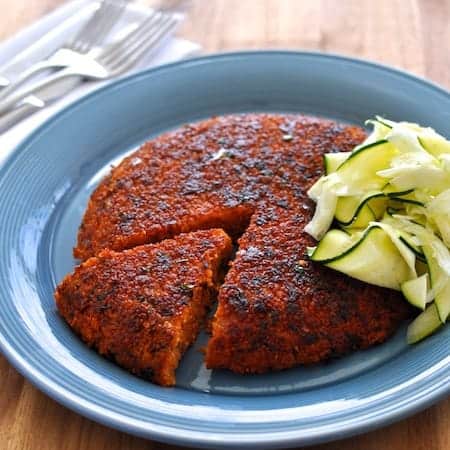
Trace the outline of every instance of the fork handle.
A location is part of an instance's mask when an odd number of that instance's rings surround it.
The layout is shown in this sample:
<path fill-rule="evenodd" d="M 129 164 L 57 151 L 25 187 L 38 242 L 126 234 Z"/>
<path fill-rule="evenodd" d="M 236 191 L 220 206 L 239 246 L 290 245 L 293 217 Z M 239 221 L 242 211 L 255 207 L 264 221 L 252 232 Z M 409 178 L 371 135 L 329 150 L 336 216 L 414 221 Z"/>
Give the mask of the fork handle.
<path fill-rule="evenodd" d="M 0 91 L 0 100 L 1 100 L 9 96 L 27 81 L 41 73 L 46 70 L 55 69 L 61 67 L 54 64 L 49 61 L 43 60 L 45 61 L 40 61 L 34 64 L 30 67 L 22 72 L 15 80 L 10 82 L 7 86 Z"/>
<path fill-rule="evenodd" d="M 16 106 L 19 102 L 35 92 L 39 91 L 59 82 L 60 81 L 72 77 L 80 77 L 80 74 L 76 73 L 72 70 L 70 68 L 66 68 L 39 81 L 3 99 L 0 99 L 0 115 L 5 114 L 15 109 Z"/>

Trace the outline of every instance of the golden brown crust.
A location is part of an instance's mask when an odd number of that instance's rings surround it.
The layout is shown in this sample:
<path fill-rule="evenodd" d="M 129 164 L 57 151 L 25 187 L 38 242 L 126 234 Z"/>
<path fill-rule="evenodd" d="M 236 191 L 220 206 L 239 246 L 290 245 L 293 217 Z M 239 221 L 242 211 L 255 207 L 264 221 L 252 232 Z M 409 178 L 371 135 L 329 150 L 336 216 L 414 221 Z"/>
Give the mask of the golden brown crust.
<path fill-rule="evenodd" d="M 269 192 L 258 204 L 249 226 L 239 241 L 239 250 L 219 294 L 219 305 L 213 321 L 212 336 L 207 346 L 206 363 L 208 368 L 227 368 L 239 373 L 257 373 L 288 368 L 296 365 L 314 363 L 335 357 L 385 341 L 411 312 L 399 293 L 357 281 L 310 261 L 306 254 L 307 247 L 315 245 L 315 241 L 302 230 L 313 214 L 314 205 L 307 197 L 307 189 L 323 170 L 323 154 L 329 151 L 349 151 L 364 138 L 362 130 L 351 127 L 331 127 L 326 121 L 313 126 L 305 128 L 294 123 L 289 131 L 293 145 L 284 151 L 284 164 L 272 179 Z"/>
<path fill-rule="evenodd" d="M 218 117 L 194 124 L 156 138 L 128 157 L 100 184 L 91 197 L 79 231 L 77 247 L 73 250 L 76 258 L 85 259 L 96 254 L 104 248 L 119 250 L 159 240 L 185 232 L 215 227 L 222 228 L 235 237 L 244 231 L 257 205 L 269 195 L 278 192 L 279 188 L 271 185 L 275 176 L 282 177 L 289 173 L 293 153 L 302 152 L 305 166 L 316 164 L 315 169 L 307 172 L 312 177 L 321 168 L 316 155 L 335 149 L 349 149 L 365 135 L 359 127 L 344 127 L 330 121 L 291 115 L 247 114 L 247 115 Z"/>
<path fill-rule="evenodd" d="M 306 246 L 315 244 L 302 230 L 311 217 L 315 207 L 307 197 L 306 191 L 322 172 L 324 152 L 349 151 L 366 136 L 360 127 L 339 125 L 331 121 L 295 115 L 248 114 L 214 118 L 166 134 L 148 143 L 127 158 L 101 183 L 92 196 L 80 228 L 75 255 L 83 260 L 106 248 L 121 250 L 145 243 L 159 241 L 182 232 L 214 227 L 223 228 L 235 238 L 245 231 L 239 242 L 239 251 L 220 291 L 218 310 L 214 319 L 206 360 L 210 368 L 228 368 L 240 373 L 260 372 L 291 367 L 301 363 L 316 362 L 384 341 L 410 312 L 398 293 L 363 284 L 311 263 L 304 257 Z M 136 371 L 131 360 L 127 366 Z M 115 320 L 105 315 L 104 321 Z"/>
<path fill-rule="evenodd" d="M 382 342 L 396 330 L 400 322 L 409 316 L 409 308 L 398 292 L 369 285 L 344 276 L 335 271 L 310 261 L 305 254 L 306 247 L 315 244 L 310 237 L 300 232 L 298 222 L 286 221 L 273 226 L 257 226 L 253 222 L 239 242 L 239 250 L 219 294 L 219 305 L 213 321 L 212 336 L 207 345 L 206 362 L 208 368 L 227 368 L 239 373 L 257 373 L 288 368 L 300 364 L 316 363 Z"/>
<path fill-rule="evenodd" d="M 85 342 L 132 372 L 162 385 L 173 385 L 175 381 L 174 372 L 181 356 L 196 336 L 214 297 L 221 265 L 229 258 L 232 248 L 230 238 L 221 230 L 208 230 L 184 235 L 153 245 L 145 245 L 119 253 L 105 249 L 96 257 L 92 257 L 76 268 L 73 274 L 68 275 L 58 287 L 55 294 L 57 305 L 60 313 Z"/>

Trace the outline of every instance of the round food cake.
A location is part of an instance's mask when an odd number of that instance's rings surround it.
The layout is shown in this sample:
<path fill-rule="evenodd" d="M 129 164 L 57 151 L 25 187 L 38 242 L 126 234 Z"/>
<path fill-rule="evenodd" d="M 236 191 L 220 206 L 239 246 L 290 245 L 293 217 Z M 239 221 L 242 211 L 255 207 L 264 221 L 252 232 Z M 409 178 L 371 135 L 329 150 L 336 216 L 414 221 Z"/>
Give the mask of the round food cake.
<path fill-rule="evenodd" d="M 173 373 L 183 352 L 193 340 L 216 297 L 219 304 L 212 320 L 211 336 L 206 349 L 205 365 L 212 369 L 227 369 L 243 374 L 285 369 L 298 365 L 316 363 L 385 341 L 412 312 L 398 292 L 362 283 L 309 261 L 305 250 L 316 243 L 303 229 L 312 217 L 314 206 L 307 196 L 307 190 L 322 173 L 323 153 L 350 151 L 366 137 L 363 129 L 323 119 L 296 115 L 268 114 L 244 114 L 218 117 L 187 125 L 154 139 L 126 158 L 102 181 L 92 195 L 80 227 L 74 255 L 84 261 L 57 289 L 57 305 L 63 317 L 86 342 L 131 371 L 163 385 L 175 384 L 175 376 L 160 373 L 168 367 L 160 362 L 171 356 L 169 373 Z M 117 344 L 110 336 L 92 330 L 96 328 L 115 330 L 116 324 L 122 336 L 137 327 L 139 338 L 124 340 L 119 352 L 135 355 L 127 361 L 117 356 Z M 138 264 L 146 266 L 146 261 L 119 256 L 142 248 L 149 253 L 152 267 L 144 284 L 129 282 L 140 275 Z M 163 349 L 158 346 L 158 333 L 153 333 L 152 327 L 170 327 L 175 321 L 179 330 L 189 329 L 188 337 L 165 339 Z M 95 285 L 107 277 L 117 279 L 117 288 L 106 290 L 98 299 L 98 289 L 90 289 L 86 269 L 95 266 Z M 203 287 L 202 294 L 184 296 L 163 316 L 160 309 L 182 286 Z M 198 251 L 203 239 L 216 249 L 213 259 Z M 119 324 L 112 323 L 121 315 L 135 315 L 145 310 L 139 325 L 122 317 Z M 153 286 L 155 273 L 165 281 L 163 289 Z M 171 253 L 175 247 L 182 248 L 186 256 L 177 259 Z M 233 256 L 226 242 L 229 234 L 236 250 Z M 196 275 L 185 281 L 194 265 Z M 98 258 L 111 261 L 107 265 L 98 263 Z M 121 314 L 109 314 L 110 308 L 116 308 Z M 167 255 L 158 263 L 157 252 Z M 160 348 L 152 360 L 152 348 Z M 118 272 L 132 274 L 123 279 Z"/>

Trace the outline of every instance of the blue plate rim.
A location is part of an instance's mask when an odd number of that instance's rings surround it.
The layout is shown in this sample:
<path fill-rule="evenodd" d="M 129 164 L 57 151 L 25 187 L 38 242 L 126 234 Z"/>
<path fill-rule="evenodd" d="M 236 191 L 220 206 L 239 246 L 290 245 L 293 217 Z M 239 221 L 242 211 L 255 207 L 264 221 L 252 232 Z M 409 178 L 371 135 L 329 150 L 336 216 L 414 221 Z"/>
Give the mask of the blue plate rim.
<path fill-rule="evenodd" d="M 339 430 L 334 427 L 304 436 L 304 432 L 286 431 L 271 431 L 267 433 L 238 434 L 238 440 L 229 438 L 233 435 L 203 431 L 183 431 L 183 436 L 174 435 L 178 428 L 171 426 L 163 426 L 147 422 L 144 428 L 126 421 L 126 417 L 108 417 L 108 410 L 92 403 L 86 404 L 76 397 L 62 389 L 37 368 L 32 366 L 13 348 L 0 330 L 0 349 L 11 364 L 34 385 L 59 403 L 84 416 L 95 421 L 122 431 L 150 439 L 181 445 L 188 445 L 226 447 L 245 447 L 263 444 L 268 447 L 290 446 L 319 443 L 363 433 L 404 418 L 424 409 L 450 393 L 450 371 L 441 371 L 443 376 L 439 377 L 424 393 L 420 391 L 414 396 L 414 400 L 406 402 L 403 406 L 384 414 L 380 414 L 365 420 L 355 420 Z M 26 150 L 39 135 L 56 124 L 64 115 L 80 107 L 106 91 L 111 91 L 155 73 L 169 71 L 176 68 L 209 63 L 219 60 L 246 57 L 278 55 L 279 56 L 313 57 L 366 66 L 421 83 L 450 98 L 450 92 L 433 82 L 405 71 L 372 61 L 337 54 L 308 51 L 274 50 L 258 50 L 254 51 L 222 52 L 179 61 L 143 71 L 130 75 L 100 88 L 76 100 L 52 116 L 20 142 L 0 166 L 0 181 L 16 157 Z"/>

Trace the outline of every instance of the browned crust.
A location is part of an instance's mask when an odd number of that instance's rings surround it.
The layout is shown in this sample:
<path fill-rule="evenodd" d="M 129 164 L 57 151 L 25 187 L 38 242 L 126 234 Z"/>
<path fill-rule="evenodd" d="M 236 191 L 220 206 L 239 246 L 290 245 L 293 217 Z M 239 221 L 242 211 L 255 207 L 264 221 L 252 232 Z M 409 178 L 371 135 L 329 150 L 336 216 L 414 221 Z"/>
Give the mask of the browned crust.
<path fill-rule="evenodd" d="M 85 259 L 96 254 L 104 248 L 120 250 L 174 236 L 180 233 L 215 227 L 222 228 L 235 237 L 244 231 L 256 207 L 267 197 L 280 191 L 280 187 L 272 184 L 274 176 L 287 176 L 291 171 L 292 156 L 300 152 L 309 177 L 314 177 L 321 168 L 321 157 L 316 157 L 324 152 L 349 148 L 364 137 L 364 132 L 358 127 L 344 127 L 331 121 L 290 115 L 248 115 L 218 117 L 196 124 L 186 126 L 148 142 L 139 150 L 128 157 L 100 184 L 91 197 L 78 234 L 78 242 L 74 252 L 76 258 Z M 289 140 L 290 132 L 294 137 Z M 296 169 L 304 170 L 298 165 Z"/>
<path fill-rule="evenodd" d="M 68 275 L 58 287 L 55 296 L 59 312 L 87 344 L 132 372 L 162 385 L 169 386 L 175 383 L 174 372 L 181 356 L 195 338 L 215 295 L 221 265 L 229 258 L 232 248 L 230 238 L 221 230 L 208 230 L 185 235 L 153 245 L 140 246 L 120 253 L 104 249 L 97 257 L 92 257 L 76 268 L 73 274 Z"/>
<path fill-rule="evenodd" d="M 314 206 L 307 197 L 307 189 L 322 172 L 324 152 L 349 151 L 364 139 L 366 133 L 359 127 L 340 125 L 328 120 L 292 115 L 248 114 L 240 116 L 218 117 L 185 127 L 155 139 L 127 158 L 101 183 L 92 196 L 80 228 L 75 255 L 83 259 L 96 254 L 104 248 L 119 250 L 167 238 L 182 232 L 214 227 L 224 228 L 235 238 L 246 229 L 239 242 L 239 251 L 220 291 L 218 310 L 214 319 L 211 338 L 207 350 L 206 362 L 209 368 L 227 368 L 240 373 L 266 372 L 324 360 L 384 341 L 411 312 L 399 294 L 355 281 L 322 267 L 311 264 L 305 257 L 306 246 L 315 244 L 302 230 L 311 217 Z"/>
<path fill-rule="evenodd" d="M 288 368 L 296 365 L 315 363 L 332 358 L 385 341 L 397 328 L 400 322 L 408 317 L 410 310 L 398 292 L 369 285 L 347 277 L 310 261 L 305 255 L 306 246 L 313 244 L 312 239 L 299 232 L 299 225 L 291 220 L 269 227 L 258 227 L 253 223 L 240 241 L 240 249 L 219 293 L 219 306 L 214 318 L 211 338 L 207 346 L 206 363 L 209 368 L 226 368 L 238 373 L 257 373 Z"/>

